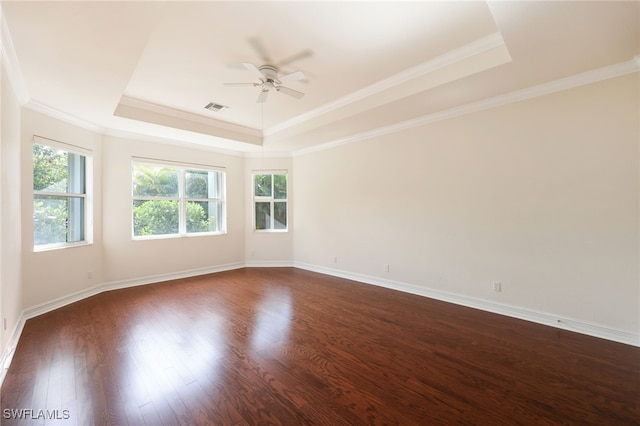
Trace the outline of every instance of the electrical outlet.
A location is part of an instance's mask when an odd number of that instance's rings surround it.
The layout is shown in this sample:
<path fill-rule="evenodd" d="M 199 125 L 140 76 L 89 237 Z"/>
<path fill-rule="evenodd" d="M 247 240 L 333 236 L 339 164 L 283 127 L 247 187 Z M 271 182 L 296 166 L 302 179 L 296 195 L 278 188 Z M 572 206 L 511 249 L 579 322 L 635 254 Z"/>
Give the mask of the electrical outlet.
<path fill-rule="evenodd" d="M 501 283 L 496 281 L 494 281 L 492 285 L 493 291 L 496 292 L 501 292 Z"/>
<path fill-rule="evenodd" d="M 7 330 L 7 319 L 5 318 L 3 318 L 3 330 L 7 331 L 5 330 Z"/>
<path fill-rule="evenodd" d="M 390 268 L 389 264 L 383 264 L 383 272 L 389 272 Z"/>
<path fill-rule="evenodd" d="M 334 264 L 335 263 L 338 263 L 338 258 L 336 255 L 333 259 Z"/>
<path fill-rule="evenodd" d="M 87 277 L 88 279 L 92 279 L 93 278 L 93 274 L 92 271 L 88 271 L 87 273 Z"/>

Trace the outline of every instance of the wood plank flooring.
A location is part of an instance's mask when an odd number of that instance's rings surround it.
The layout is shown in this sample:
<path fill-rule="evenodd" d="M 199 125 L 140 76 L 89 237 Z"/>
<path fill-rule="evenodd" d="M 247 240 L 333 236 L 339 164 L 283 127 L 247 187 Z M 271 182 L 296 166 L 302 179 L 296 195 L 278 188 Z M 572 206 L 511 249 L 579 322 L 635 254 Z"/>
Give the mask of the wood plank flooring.
<path fill-rule="evenodd" d="M 424 425 L 517 424 L 640 425 L 640 348 L 629 346 L 386 289 L 291 268 L 239 270 L 107 292 L 28 320 L 1 390 L 1 425 L 304 425 L 415 424 Z"/>

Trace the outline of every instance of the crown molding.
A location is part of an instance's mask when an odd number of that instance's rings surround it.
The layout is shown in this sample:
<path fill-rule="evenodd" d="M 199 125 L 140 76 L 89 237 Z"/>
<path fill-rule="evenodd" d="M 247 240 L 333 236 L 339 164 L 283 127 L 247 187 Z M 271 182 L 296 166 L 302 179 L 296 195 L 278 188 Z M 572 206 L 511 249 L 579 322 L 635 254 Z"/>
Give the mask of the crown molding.
<path fill-rule="evenodd" d="M 423 76 L 498 47 L 506 45 L 501 34 L 497 32 L 481 38 L 459 48 L 450 51 L 437 57 L 413 67 L 400 72 L 394 75 L 320 107 L 273 126 L 265 130 L 265 137 L 273 135 L 281 131 L 345 106 L 409 81 Z"/>
<path fill-rule="evenodd" d="M 292 153 L 288 151 L 272 151 L 264 152 L 260 151 L 256 152 L 248 152 L 244 153 L 244 158 L 259 158 L 257 159 L 266 158 L 288 158 L 292 157 Z"/>
<path fill-rule="evenodd" d="M 114 116 L 176 129 L 233 141 L 245 143 L 260 147 L 263 141 L 262 132 L 251 128 L 211 118 L 197 114 L 160 105 L 138 99 L 123 96 L 114 111 Z"/>
<path fill-rule="evenodd" d="M 17 58 L 10 32 L 0 5 L 0 59 L 19 104 L 24 107 L 70 124 L 104 135 L 182 145 L 186 143 L 217 152 L 251 158 L 298 156 L 388 134 L 447 119 L 557 92 L 640 71 L 640 53 L 630 60 L 539 85 L 490 98 L 394 124 L 358 133 L 310 147 L 286 152 L 270 152 L 222 148 L 187 140 L 176 140 L 103 127 L 35 101 L 30 98 Z M 505 44 L 501 34 L 496 32 L 383 80 L 335 101 L 262 131 L 196 114 L 170 108 L 125 96 L 120 100 L 122 105 L 204 126 L 242 135 L 251 140 L 252 147 L 260 147 L 255 142 L 283 130 L 403 83 L 430 73 Z"/>
<path fill-rule="evenodd" d="M 19 104 L 22 105 L 26 104 L 30 99 L 28 92 L 15 51 L 11 35 L 9 31 L 8 26 L 0 5 L 0 47 L 2 64 L 17 98 Z"/>
<path fill-rule="evenodd" d="M 229 122 L 182 110 L 127 96 L 122 96 L 118 106 L 123 105 L 138 109 L 172 117 L 177 119 L 190 121 L 201 124 L 243 134 L 253 138 L 262 138 L 262 132 L 256 129 Z"/>
<path fill-rule="evenodd" d="M 61 111 L 47 105 L 31 100 L 29 100 L 22 106 L 30 110 L 35 111 L 67 123 L 96 133 L 103 134 L 107 131 L 105 128 L 72 115 Z"/>
<path fill-rule="evenodd" d="M 117 129 L 107 129 L 102 135 L 106 137 L 110 137 L 122 139 L 127 139 L 144 142 L 159 143 L 166 145 L 171 145 L 183 148 L 188 147 L 199 150 L 232 156 L 241 157 L 246 154 L 242 151 L 214 146 L 204 141 L 191 140 L 175 138 L 171 138 Z"/>
<path fill-rule="evenodd" d="M 600 68 L 557 80 L 475 102 L 386 126 L 358 133 L 310 147 L 293 151 L 294 156 L 304 155 L 342 145 L 389 134 L 439 121 L 530 99 L 621 76 L 640 71 L 640 54 L 631 60 Z"/>

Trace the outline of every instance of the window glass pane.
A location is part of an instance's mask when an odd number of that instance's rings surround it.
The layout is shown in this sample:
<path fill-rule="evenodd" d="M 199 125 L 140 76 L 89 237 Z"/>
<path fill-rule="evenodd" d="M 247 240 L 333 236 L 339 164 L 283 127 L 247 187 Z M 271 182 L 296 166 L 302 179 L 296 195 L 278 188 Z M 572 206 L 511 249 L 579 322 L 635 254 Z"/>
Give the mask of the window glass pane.
<path fill-rule="evenodd" d="M 272 196 L 272 175 L 256 175 L 254 181 L 254 190 L 255 196 L 268 196 L 268 197 Z"/>
<path fill-rule="evenodd" d="M 287 199 L 287 175 L 274 175 L 274 199 Z"/>
<path fill-rule="evenodd" d="M 198 199 L 214 198 L 215 196 L 210 194 L 210 190 L 215 193 L 215 174 L 210 172 L 197 170 L 185 170 L 186 192 L 186 197 L 191 198 L 200 198 Z"/>
<path fill-rule="evenodd" d="M 271 221 L 270 202 L 255 202 L 255 217 L 256 229 L 260 230 L 267 229 L 271 229 Z"/>
<path fill-rule="evenodd" d="M 209 232 L 215 232 L 219 230 L 219 219 L 221 216 L 221 208 L 222 206 L 220 202 L 201 202 L 187 201 L 186 222 L 187 220 L 186 227 L 188 233 Z"/>
<path fill-rule="evenodd" d="M 133 207 L 134 236 L 141 236 L 175 234 L 179 233 L 179 204 L 177 200 L 151 200 L 147 201 L 139 200 L 133 200 Z"/>
<path fill-rule="evenodd" d="M 86 194 L 85 179 L 86 162 L 84 156 L 73 153 L 68 153 L 68 171 L 69 175 L 68 182 L 68 192 L 76 194 Z"/>
<path fill-rule="evenodd" d="M 287 202 L 274 202 L 274 229 L 287 229 Z"/>
<path fill-rule="evenodd" d="M 178 197 L 178 174 L 177 169 L 163 166 L 138 165 L 134 165 L 133 170 L 133 181 L 132 183 L 134 196 L 143 196 Z"/>
<path fill-rule="evenodd" d="M 34 244 L 39 245 L 59 243 L 76 242 L 84 240 L 84 199 L 77 197 L 34 195 L 33 215 L 34 231 Z"/>
<path fill-rule="evenodd" d="M 69 158 L 69 154 L 65 151 L 43 145 L 33 144 L 33 190 L 38 191 L 55 192 L 64 193 L 68 192 Z"/>

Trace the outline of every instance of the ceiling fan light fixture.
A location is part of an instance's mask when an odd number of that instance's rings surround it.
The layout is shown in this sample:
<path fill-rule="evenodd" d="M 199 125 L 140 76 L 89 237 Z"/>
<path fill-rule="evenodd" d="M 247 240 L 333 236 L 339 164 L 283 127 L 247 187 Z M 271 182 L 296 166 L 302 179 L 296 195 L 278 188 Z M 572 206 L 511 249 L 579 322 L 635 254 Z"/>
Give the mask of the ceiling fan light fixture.
<path fill-rule="evenodd" d="M 266 64 L 258 67 L 251 63 L 247 62 L 241 63 L 253 76 L 257 78 L 259 82 L 247 83 L 225 83 L 223 84 L 232 86 L 243 85 L 252 85 L 255 87 L 261 87 L 261 91 L 256 102 L 261 103 L 265 102 L 268 94 L 271 89 L 275 89 L 275 91 L 284 93 L 294 98 L 299 99 L 303 97 L 304 93 L 298 91 L 284 86 L 281 84 L 302 80 L 306 78 L 303 72 L 297 71 L 284 75 L 278 76 L 278 70 L 275 66 Z"/>
<path fill-rule="evenodd" d="M 215 112 L 219 112 L 223 110 L 228 108 L 228 106 L 223 105 L 212 102 L 209 102 L 204 108 L 211 111 Z"/>

